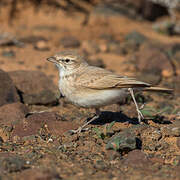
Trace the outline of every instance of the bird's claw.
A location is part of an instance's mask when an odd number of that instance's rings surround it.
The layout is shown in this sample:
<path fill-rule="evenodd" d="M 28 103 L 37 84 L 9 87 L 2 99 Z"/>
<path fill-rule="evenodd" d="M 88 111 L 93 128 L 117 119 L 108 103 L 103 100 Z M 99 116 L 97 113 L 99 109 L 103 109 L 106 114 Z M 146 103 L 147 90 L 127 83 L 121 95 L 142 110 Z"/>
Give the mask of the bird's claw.
<path fill-rule="evenodd" d="M 145 118 L 144 117 L 142 113 L 138 108 L 137 110 L 138 116 L 138 120 L 141 125 L 141 120 Z"/>
<path fill-rule="evenodd" d="M 68 132 L 73 135 L 74 134 L 78 134 L 82 132 L 82 131 L 86 131 L 90 129 L 89 128 L 85 128 L 79 127 L 78 129 L 74 130 L 69 130 Z"/>

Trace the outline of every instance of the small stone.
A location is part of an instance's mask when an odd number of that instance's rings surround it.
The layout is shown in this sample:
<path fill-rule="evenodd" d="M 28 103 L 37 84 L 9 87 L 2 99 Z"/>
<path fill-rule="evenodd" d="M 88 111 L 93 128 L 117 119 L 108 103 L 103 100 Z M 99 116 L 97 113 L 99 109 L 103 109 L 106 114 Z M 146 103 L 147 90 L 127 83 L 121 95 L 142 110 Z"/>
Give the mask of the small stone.
<path fill-rule="evenodd" d="M 57 86 L 55 86 L 51 79 L 44 74 L 43 72 L 37 71 L 11 71 L 13 72 L 9 72 L 9 74 L 22 97 L 22 101 L 27 104 L 49 105 L 57 104 L 59 96 L 59 91 Z"/>
<path fill-rule="evenodd" d="M 125 164 L 132 167 L 146 167 L 152 165 L 151 161 L 148 158 L 144 152 L 140 150 L 134 150 L 130 152 L 129 152 L 127 156 L 124 160 L 124 164 Z"/>
<path fill-rule="evenodd" d="M 108 150 L 107 152 L 107 156 L 110 161 L 113 161 L 118 159 L 118 160 L 122 158 L 122 156 L 119 152 L 111 150 Z"/>
<path fill-rule="evenodd" d="M 136 31 L 133 31 L 129 33 L 125 36 L 125 40 L 128 41 L 133 42 L 138 46 L 145 42 L 147 39 L 144 35 Z"/>
<path fill-rule="evenodd" d="M 99 47 L 100 51 L 103 52 L 108 52 L 108 45 L 106 44 L 100 44 Z"/>
<path fill-rule="evenodd" d="M 70 36 L 66 36 L 68 37 L 64 37 L 60 39 L 60 45 L 64 47 L 65 48 L 75 48 L 79 47 L 81 43 L 80 42 L 79 40 L 74 37 Z"/>
<path fill-rule="evenodd" d="M 104 170 L 108 167 L 107 166 L 104 161 L 100 160 L 97 160 L 94 166 L 94 168 L 98 169 L 99 170 Z"/>
<path fill-rule="evenodd" d="M 132 133 L 126 129 L 126 130 L 119 133 L 113 136 L 107 144 L 106 147 L 106 149 L 113 149 L 117 151 L 122 150 L 122 151 L 125 150 L 131 150 L 136 149 L 136 138 L 134 133 Z"/>
<path fill-rule="evenodd" d="M 162 76 L 166 78 L 168 78 L 172 76 L 173 76 L 173 72 L 168 70 L 163 70 L 162 72 Z"/>
<path fill-rule="evenodd" d="M 15 87 L 15 84 L 14 86 L 13 82 L 8 74 L 9 73 L 3 72 L 5 71 L 0 70 L 0 106 L 4 105 L 5 104 L 13 103 L 14 102 L 18 102 L 20 99 Z"/>
<path fill-rule="evenodd" d="M 0 124 L 3 124 L 7 126 L 12 125 L 14 125 L 19 122 L 24 118 L 25 118 L 26 114 L 29 112 L 28 107 L 25 106 L 25 105 L 18 102 L 17 103 L 7 104 L 0 107 Z"/>
<path fill-rule="evenodd" d="M 47 51 L 51 49 L 47 46 L 47 42 L 42 40 L 40 41 L 39 41 L 35 44 L 34 48 L 37 50 L 43 51 Z"/>
<path fill-rule="evenodd" d="M 115 54 L 119 54 L 122 55 L 120 54 L 124 55 L 136 52 L 139 48 L 139 44 L 138 46 L 135 41 L 131 40 L 127 41 L 125 41 L 120 44 L 117 48 L 115 52 L 117 53 Z"/>

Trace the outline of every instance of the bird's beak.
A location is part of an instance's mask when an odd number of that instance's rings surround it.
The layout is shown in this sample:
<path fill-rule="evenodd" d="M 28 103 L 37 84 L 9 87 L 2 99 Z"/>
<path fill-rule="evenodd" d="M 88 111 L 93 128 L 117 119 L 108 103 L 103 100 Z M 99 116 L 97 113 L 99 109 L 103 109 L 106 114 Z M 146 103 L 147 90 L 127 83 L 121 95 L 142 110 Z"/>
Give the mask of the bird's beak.
<path fill-rule="evenodd" d="M 54 62 L 52 63 L 57 63 L 57 62 L 56 58 L 52 56 L 52 57 L 47 58 L 47 61 Z"/>

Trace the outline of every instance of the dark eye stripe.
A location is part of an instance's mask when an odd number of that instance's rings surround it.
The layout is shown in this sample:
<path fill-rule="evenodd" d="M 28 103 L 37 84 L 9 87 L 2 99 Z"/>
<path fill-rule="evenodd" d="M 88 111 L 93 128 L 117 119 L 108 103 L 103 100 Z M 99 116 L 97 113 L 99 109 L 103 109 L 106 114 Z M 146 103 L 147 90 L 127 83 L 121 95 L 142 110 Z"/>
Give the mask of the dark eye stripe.
<path fill-rule="evenodd" d="M 67 63 L 70 62 L 70 59 L 65 59 L 66 64 Z"/>
<path fill-rule="evenodd" d="M 60 59 L 60 61 L 67 63 L 69 63 L 71 61 L 75 61 L 70 59 L 66 58 L 68 59 Z"/>

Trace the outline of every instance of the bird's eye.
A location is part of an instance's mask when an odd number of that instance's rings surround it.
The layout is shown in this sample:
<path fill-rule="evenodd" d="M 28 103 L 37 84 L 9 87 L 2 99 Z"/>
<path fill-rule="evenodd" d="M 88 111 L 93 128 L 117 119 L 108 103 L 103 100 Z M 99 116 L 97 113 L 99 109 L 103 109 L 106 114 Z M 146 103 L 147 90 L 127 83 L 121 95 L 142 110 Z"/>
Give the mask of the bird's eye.
<path fill-rule="evenodd" d="M 66 64 L 67 63 L 70 62 L 70 59 L 65 59 Z"/>

